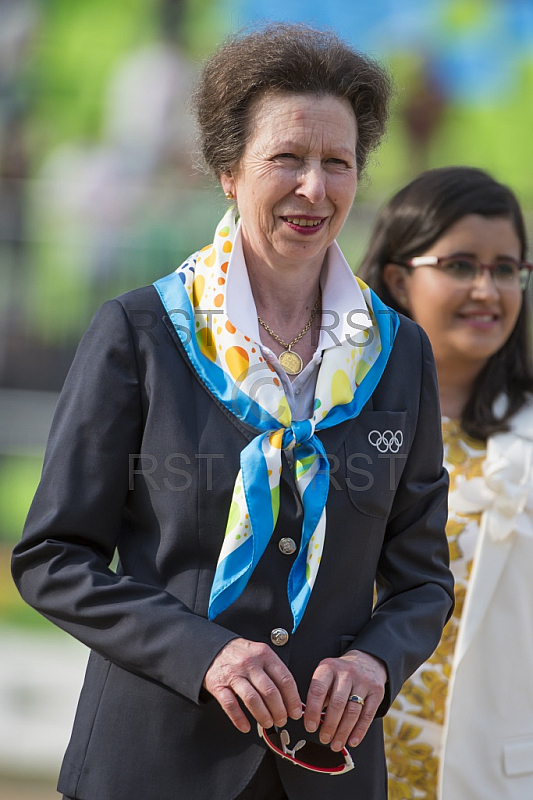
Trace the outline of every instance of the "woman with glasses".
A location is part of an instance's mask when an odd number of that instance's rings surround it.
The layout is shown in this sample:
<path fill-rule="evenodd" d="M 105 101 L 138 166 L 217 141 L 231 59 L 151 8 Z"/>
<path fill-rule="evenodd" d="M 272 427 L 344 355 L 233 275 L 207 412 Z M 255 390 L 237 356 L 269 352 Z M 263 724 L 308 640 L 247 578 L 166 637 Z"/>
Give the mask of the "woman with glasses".
<path fill-rule="evenodd" d="M 448 167 L 425 172 L 396 194 L 380 213 L 359 273 L 387 304 L 420 324 L 429 336 L 436 360 L 442 416 L 445 462 L 450 475 L 448 538 L 456 586 L 456 607 L 435 653 L 405 684 L 385 722 L 390 797 L 450 800 L 517 800 L 533 796 L 533 468 L 533 374 L 530 350 L 530 311 L 526 289 L 532 265 L 526 262 L 526 233 L 521 211 L 514 193 L 481 170 L 465 167 Z"/>

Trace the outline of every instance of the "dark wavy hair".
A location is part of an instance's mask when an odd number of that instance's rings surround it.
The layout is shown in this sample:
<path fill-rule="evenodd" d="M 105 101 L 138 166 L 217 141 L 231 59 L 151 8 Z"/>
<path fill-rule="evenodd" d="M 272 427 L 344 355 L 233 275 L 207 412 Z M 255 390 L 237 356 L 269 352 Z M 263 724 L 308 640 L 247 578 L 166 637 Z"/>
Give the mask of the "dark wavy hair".
<path fill-rule="evenodd" d="M 435 169 L 424 172 L 393 196 L 380 213 L 373 229 L 369 246 L 357 275 L 370 285 L 382 300 L 396 310 L 405 313 L 394 300 L 383 279 L 383 270 L 386 264 L 405 260 L 422 254 L 454 224 L 466 215 L 475 214 L 487 217 L 504 217 L 512 222 L 520 243 L 520 257 L 525 261 L 527 250 L 527 241 L 524 221 L 518 201 L 511 190 L 480 169 L 459 166 Z M 476 379 L 462 415 L 461 424 L 466 433 L 476 438 L 485 439 L 491 434 L 508 429 L 510 418 L 527 402 L 527 394 L 533 391 L 533 372 L 531 349 L 530 301 L 526 291 L 515 327 L 504 345 L 490 357 Z M 502 395 L 507 399 L 506 409 L 502 417 L 495 411 L 495 400 Z"/>
<path fill-rule="evenodd" d="M 229 38 L 206 61 L 193 98 L 193 105 L 199 129 L 200 148 L 206 165 L 217 180 L 221 174 L 237 167 L 242 157 L 250 134 L 254 103 L 265 92 L 274 91 L 321 96 L 328 95 L 348 99 L 357 120 L 356 162 L 359 174 L 363 169 L 371 151 L 378 146 L 385 129 L 392 84 L 387 71 L 375 61 L 355 51 L 332 32 L 317 30 L 302 24 L 270 23 L 250 32 L 241 32 Z"/>

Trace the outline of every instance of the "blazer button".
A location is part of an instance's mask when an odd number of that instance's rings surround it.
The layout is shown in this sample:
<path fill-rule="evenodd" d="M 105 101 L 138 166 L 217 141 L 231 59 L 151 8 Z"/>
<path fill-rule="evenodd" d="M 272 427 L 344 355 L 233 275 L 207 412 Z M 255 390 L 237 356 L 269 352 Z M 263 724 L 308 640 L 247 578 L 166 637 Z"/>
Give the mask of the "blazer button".
<path fill-rule="evenodd" d="M 288 537 L 280 538 L 278 545 L 280 551 L 284 554 L 288 555 L 292 555 L 296 551 L 297 547 L 295 542 L 292 538 Z"/>
<path fill-rule="evenodd" d="M 289 636 L 288 632 L 282 628 L 276 628 L 271 631 L 270 637 L 273 644 L 277 646 L 283 646 L 288 642 Z"/>

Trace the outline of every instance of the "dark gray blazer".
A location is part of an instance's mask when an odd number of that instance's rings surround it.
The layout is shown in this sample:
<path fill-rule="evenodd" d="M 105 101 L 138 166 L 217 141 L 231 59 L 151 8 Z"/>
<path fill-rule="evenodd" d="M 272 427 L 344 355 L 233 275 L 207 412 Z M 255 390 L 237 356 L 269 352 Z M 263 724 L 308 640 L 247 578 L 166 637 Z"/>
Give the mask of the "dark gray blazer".
<path fill-rule="evenodd" d="M 276 627 L 293 628 L 285 586 L 295 556 L 281 553 L 278 540 L 289 535 L 299 544 L 302 510 L 287 463 L 282 474 L 280 516 L 270 544 L 241 597 L 213 622 L 206 619 L 210 589 L 224 532 L 241 449 L 254 436 L 209 393 L 191 367 L 154 287 L 146 287 L 104 304 L 82 340 L 59 401 L 47 448 L 43 475 L 13 559 L 13 576 L 25 601 L 92 649 L 71 739 L 61 771 L 59 790 L 82 800 L 230 800 L 244 788 L 265 754 L 254 724 L 246 736 L 236 730 L 201 684 L 214 655 L 237 635 L 270 644 L 270 631 Z M 357 647 L 382 659 L 388 667 L 387 693 L 378 714 L 384 714 L 406 678 L 434 651 L 454 600 L 445 533 L 447 478 L 443 470 L 435 372 L 428 340 L 416 325 L 403 317 L 388 365 L 374 395 L 359 417 L 319 433 L 332 465 L 325 546 L 321 566 L 303 621 L 286 645 L 274 649 L 292 671 L 304 700 L 310 679 L 319 661 Z M 279 760 L 279 771 L 290 799 L 385 800 L 386 782 L 381 719 L 376 719 L 362 744 L 353 751 L 356 769 L 340 777 L 317 775 Z M 402 431 L 399 453 L 380 453 L 368 434 Z M 109 568 L 116 549 L 119 555 L 118 573 Z M 378 586 L 378 606 L 372 611 L 375 578 Z"/>

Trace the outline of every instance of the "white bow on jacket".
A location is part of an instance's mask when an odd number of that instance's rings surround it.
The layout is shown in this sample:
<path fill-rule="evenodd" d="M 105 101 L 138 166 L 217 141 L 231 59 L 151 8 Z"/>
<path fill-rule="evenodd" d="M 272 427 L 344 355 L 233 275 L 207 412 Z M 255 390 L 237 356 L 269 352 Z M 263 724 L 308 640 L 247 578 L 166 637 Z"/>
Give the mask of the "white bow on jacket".
<path fill-rule="evenodd" d="M 527 536 L 533 537 L 533 458 L 533 441 L 511 431 L 488 438 L 487 454 L 483 464 L 483 476 L 466 480 L 463 476 L 458 476 L 455 488 L 450 494 L 450 506 L 459 514 L 486 512 L 487 535 L 495 542 L 504 540 L 514 532 Z"/>

